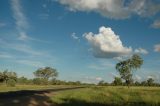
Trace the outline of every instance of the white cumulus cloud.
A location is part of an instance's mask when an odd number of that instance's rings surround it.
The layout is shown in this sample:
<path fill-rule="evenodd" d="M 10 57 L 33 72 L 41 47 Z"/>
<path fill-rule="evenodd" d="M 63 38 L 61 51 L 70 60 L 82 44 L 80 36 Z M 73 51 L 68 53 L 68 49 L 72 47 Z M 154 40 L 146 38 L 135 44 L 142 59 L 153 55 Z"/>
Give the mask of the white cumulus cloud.
<path fill-rule="evenodd" d="M 156 0 L 56 0 L 56 1 L 65 6 L 71 11 L 76 11 L 91 12 L 95 12 L 105 17 L 112 19 L 125 19 L 135 15 L 145 18 L 151 17 L 155 16 L 160 13 L 160 1 Z M 160 22 L 155 20 L 152 25 L 154 29 L 155 28 L 160 28 Z"/>
<path fill-rule="evenodd" d="M 69 10 L 73 11 L 77 11 L 96 12 L 104 16 L 109 18 L 120 19 L 124 19 L 136 14 L 137 15 L 145 17 L 152 16 L 160 12 L 160 3 L 156 1 L 152 0 L 56 0 L 59 2 L 63 5 L 66 5 L 69 9 Z"/>
<path fill-rule="evenodd" d="M 89 12 L 93 11 L 99 13 L 104 16 L 107 17 L 117 19 L 121 18 L 122 19 L 129 17 L 129 12 L 127 8 L 127 7 L 124 6 L 124 0 L 59 0 L 60 3 L 64 5 L 67 5 L 70 10 L 73 11 L 85 11 Z"/>
<path fill-rule="evenodd" d="M 119 57 L 125 55 L 130 55 L 128 54 L 132 53 L 132 48 L 130 47 L 125 47 L 122 43 L 122 42 L 119 37 L 119 36 L 114 33 L 110 27 L 105 28 L 107 27 L 102 26 L 102 27 L 99 28 L 99 33 L 97 34 L 91 33 L 93 32 L 87 33 L 86 33 L 83 35 L 87 40 L 91 46 L 92 51 L 95 57 L 102 58 L 110 58 Z"/>

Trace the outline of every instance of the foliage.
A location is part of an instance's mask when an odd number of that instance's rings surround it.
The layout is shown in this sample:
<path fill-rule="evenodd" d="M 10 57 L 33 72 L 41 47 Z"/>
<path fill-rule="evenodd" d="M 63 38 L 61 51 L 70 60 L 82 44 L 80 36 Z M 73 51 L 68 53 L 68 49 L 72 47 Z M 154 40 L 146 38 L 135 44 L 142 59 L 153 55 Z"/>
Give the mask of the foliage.
<path fill-rule="evenodd" d="M 47 67 L 43 68 L 39 68 L 36 72 L 35 70 L 34 75 L 38 78 L 42 78 L 48 80 L 50 78 L 54 78 L 58 76 L 58 73 L 56 69 L 50 67 Z"/>
<path fill-rule="evenodd" d="M 122 85 L 122 79 L 118 77 L 115 77 L 113 83 L 115 85 Z"/>
<path fill-rule="evenodd" d="M 7 80 L 6 84 L 8 85 L 6 86 L 14 87 L 16 83 L 17 82 L 13 79 L 9 79 L 10 80 Z"/>
<path fill-rule="evenodd" d="M 121 78 L 125 80 L 125 81 L 129 88 L 129 85 L 133 82 L 132 75 L 133 73 L 131 72 L 135 69 L 136 69 L 140 68 L 143 63 L 143 61 L 141 57 L 139 55 L 135 54 L 131 57 L 131 58 L 120 62 L 116 64 L 116 68 L 120 74 Z"/>
<path fill-rule="evenodd" d="M 10 79 L 12 83 L 13 81 L 12 80 L 14 80 L 15 83 L 17 80 L 17 74 L 14 72 L 9 72 L 8 70 L 4 70 L 6 71 L 0 72 L 0 82 L 5 82 L 7 84 L 8 81 L 11 82 L 9 81 Z"/>
<path fill-rule="evenodd" d="M 99 81 L 98 85 L 101 86 L 106 86 L 110 85 L 106 82 L 102 80 L 100 81 Z"/>
<path fill-rule="evenodd" d="M 154 84 L 154 80 L 151 78 L 150 77 L 147 81 L 148 86 L 152 86 Z"/>
<path fill-rule="evenodd" d="M 33 80 L 33 84 L 40 85 L 47 85 L 48 84 L 48 80 L 47 79 L 39 78 L 34 78 Z"/>

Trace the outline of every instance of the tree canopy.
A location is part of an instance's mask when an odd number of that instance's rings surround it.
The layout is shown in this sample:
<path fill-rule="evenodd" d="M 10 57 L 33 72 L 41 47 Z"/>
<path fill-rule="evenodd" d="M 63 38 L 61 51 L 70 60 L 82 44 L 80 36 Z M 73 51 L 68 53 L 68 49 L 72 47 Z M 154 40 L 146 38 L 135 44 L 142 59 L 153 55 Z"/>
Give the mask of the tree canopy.
<path fill-rule="evenodd" d="M 44 68 L 40 68 L 34 72 L 34 75 L 39 78 L 47 79 L 48 80 L 50 78 L 54 78 L 58 76 L 58 73 L 56 69 L 50 67 L 46 67 Z"/>
<path fill-rule="evenodd" d="M 131 71 L 136 70 L 141 67 L 142 63 L 143 65 L 143 60 L 139 55 L 135 54 L 131 57 L 131 58 L 120 62 L 116 64 L 116 68 L 120 74 L 121 78 L 125 80 L 126 84 L 129 86 L 132 81 L 134 80 L 132 78 L 133 72 Z"/>

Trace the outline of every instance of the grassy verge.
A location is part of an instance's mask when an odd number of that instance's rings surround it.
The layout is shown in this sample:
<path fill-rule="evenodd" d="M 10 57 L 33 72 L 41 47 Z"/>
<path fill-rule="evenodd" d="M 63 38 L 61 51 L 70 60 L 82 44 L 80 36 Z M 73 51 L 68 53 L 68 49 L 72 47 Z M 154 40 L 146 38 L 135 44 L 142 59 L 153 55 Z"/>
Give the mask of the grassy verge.
<path fill-rule="evenodd" d="M 16 91 L 23 90 L 38 90 L 49 89 L 53 89 L 66 88 L 75 87 L 71 85 L 17 85 L 14 87 L 9 87 L 5 85 L 0 85 L 0 92 Z"/>
<path fill-rule="evenodd" d="M 132 87 L 129 89 L 125 87 L 90 87 L 92 88 L 75 89 L 77 90 L 68 91 L 64 91 L 60 92 L 52 98 L 53 102 L 57 104 L 55 105 L 62 106 L 160 106 L 160 88 L 156 87 Z"/>

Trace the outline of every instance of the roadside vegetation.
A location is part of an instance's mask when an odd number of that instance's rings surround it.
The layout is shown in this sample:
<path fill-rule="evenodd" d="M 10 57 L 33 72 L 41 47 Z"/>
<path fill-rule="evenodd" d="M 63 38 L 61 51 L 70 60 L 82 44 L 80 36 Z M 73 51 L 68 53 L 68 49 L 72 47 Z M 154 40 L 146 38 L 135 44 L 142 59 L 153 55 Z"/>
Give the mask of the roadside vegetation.
<path fill-rule="evenodd" d="M 79 89 L 74 90 L 70 91 L 64 91 L 60 92 L 52 97 L 52 101 L 58 106 L 160 106 L 160 89 L 157 87 L 131 87 L 129 90 L 127 87 L 121 86 L 111 87 L 94 87 Z"/>

